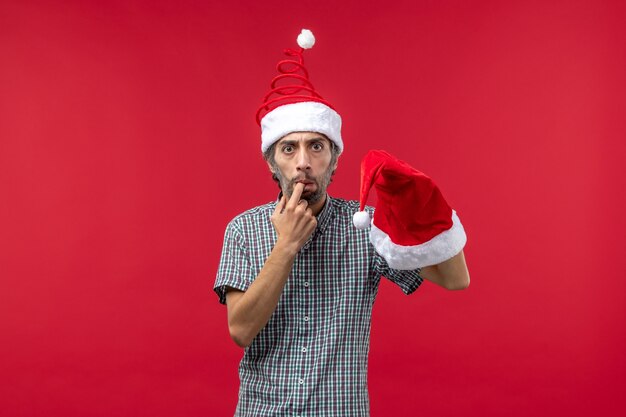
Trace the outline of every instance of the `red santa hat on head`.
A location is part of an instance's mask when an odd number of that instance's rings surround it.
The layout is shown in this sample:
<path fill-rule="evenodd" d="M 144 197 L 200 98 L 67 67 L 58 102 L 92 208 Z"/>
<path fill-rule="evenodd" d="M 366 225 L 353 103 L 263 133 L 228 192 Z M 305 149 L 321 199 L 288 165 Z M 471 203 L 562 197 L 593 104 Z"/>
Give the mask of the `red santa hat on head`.
<path fill-rule="evenodd" d="M 262 130 L 262 152 L 266 151 L 270 146 L 284 136 L 292 132 L 305 131 L 315 132 L 323 134 L 336 144 L 340 153 L 343 149 L 343 143 L 341 135 L 341 118 L 331 105 L 317 92 L 309 80 L 308 72 L 304 66 L 303 57 L 304 50 L 312 48 L 315 42 L 315 38 L 310 30 L 303 29 L 297 39 L 300 50 L 285 49 L 284 53 L 290 58 L 278 62 L 277 69 L 280 74 L 273 78 L 270 90 L 263 99 L 263 103 L 257 111 L 256 119 Z"/>
<path fill-rule="evenodd" d="M 456 212 L 450 208 L 436 184 L 427 176 L 384 151 L 372 150 L 367 153 L 361 163 L 361 181 L 360 212 L 355 213 L 353 220 L 356 227 L 362 229 L 370 225 L 370 215 L 364 210 L 370 188 L 375 186 L 378 199 L 374 216 L 371 222 L 370 239 L 376 250 L 387 262 L 392 269 L 410 270 L 440 263 L 453 257 L 462 250 L 466 242 L 466 234 Z"/>

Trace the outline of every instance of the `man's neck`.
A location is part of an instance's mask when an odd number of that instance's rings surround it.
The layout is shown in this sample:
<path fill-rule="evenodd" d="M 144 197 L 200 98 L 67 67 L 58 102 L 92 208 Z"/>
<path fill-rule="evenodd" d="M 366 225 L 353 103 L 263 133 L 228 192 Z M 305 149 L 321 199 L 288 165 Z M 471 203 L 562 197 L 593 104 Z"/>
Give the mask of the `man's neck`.
<path fill-rule="evenodd" d="M 321 199 L 315 203 L 311 205 L 307 206 L 312 209 L 312 214 L 317 217 L 322 210 L 326 202 L 327 196 L 326 192 Z"/>

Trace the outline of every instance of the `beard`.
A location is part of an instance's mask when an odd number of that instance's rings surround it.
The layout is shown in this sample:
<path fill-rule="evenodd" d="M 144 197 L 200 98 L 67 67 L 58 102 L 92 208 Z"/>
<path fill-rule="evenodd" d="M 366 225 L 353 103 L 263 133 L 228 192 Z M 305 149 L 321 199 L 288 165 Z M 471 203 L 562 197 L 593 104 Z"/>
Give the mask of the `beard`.
<path fill-rule="evenodd" d="M 327 187 L 332 181 L 333 171 L 330 166 L 327 170 L 319 176 L 317 177 L 308 174 L 298 176 L 291 179 L 286 178 L 276 166 L 274 170 L 274 175 L 283 193 L 287 199 L 291 198 L 296 182 L 304 180 L 315 183 L 316 186 L 314 191 L 304 191 L 301 196 L 301 199 L 306 201 L 310 205 L 314 204 L 321 200 L 326 194 Z"/>

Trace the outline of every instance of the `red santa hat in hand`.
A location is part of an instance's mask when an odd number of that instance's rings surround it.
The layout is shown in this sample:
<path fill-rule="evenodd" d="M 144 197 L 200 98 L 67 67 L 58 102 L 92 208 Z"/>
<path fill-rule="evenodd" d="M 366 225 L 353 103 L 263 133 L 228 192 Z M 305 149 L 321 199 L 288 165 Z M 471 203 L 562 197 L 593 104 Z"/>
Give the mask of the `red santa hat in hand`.
<path fill-rule="evenodd" d="M 462 250 L 466 242 L 466 234 L 456 212 L 450 208 L 436 184 L 429 177 L 384 151 L 372 150 L 367 153 L 361 163 L 361 181 L 360 212 L 355 213 L 353 220 L 356 227 L 362 229 L 370 225 L 369 214 L 364 210 L 370 188 L 375 186 L 378 199 L 375 212 L 371 223 L 370 239 L 376 250 L 387 262 L 392 269 L 410 270 L 440 263 L 453 257 Z"/>
<path fill-rule="evenodd" d="M 284 136 L 292 132 L 305 131 L 322 133 L 338 146 L 339 152 L 343 152 L 343 143 L 341 135 L 341 118 L 330 103 L 318 93 L 310 82 L 308 72 L 304 66 L 303 53 L 306 49 L 312 48 L 315 43 L 315 38 L 310 30 L 303 29 L 297 39 L 300 50 L 285 49 L 284 53 L 289 58 L 278 62 L 277 69 L 279 74 L 273 78 L 270 88 L 256 114 L 256 119 L 262 130 L 262 152 L 266 151 L 270 146 Z"/>

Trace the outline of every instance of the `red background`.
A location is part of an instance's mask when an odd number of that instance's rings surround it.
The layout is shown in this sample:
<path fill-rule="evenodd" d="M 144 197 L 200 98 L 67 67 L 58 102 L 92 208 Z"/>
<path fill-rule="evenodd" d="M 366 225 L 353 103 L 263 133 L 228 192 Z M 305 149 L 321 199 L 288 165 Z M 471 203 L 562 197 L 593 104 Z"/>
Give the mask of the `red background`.
<path fill-rule="evenodd" d="M 473 282 L 466 292 L 449 292 L 427 283 L 411 298 L 385 282 L 374 310 L 369 379 L 373 415 L 484 416 L 623 415 L 626 411 L 625 255 L 625 207 L 626 7 L 623 1 L 342 1 L 184 2 L 178 6 L 169 1 L 29 2 L 4 0 L 0 5 L 0 415 L 4 416 L 232 416 L 238 390 L 237 365 L 242 353 L 227 336 L 226 311 L 212 291 L 225 225 L 238 212 L 274 198 L 277 190 L 260 156 L 260 138 L 253 114 L 268 86 L 283 47 L 293 47 L 301 26 L 314 30 L 318 43 L 306 57 L 313 83 L 343 114 L 346 149 L 330 192 L 334 196 L 357 199 L 359 160 L 369 148 L 385 148 L 433 177 L 461 216 L 470 238 L 465 250 Z"/>

